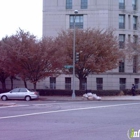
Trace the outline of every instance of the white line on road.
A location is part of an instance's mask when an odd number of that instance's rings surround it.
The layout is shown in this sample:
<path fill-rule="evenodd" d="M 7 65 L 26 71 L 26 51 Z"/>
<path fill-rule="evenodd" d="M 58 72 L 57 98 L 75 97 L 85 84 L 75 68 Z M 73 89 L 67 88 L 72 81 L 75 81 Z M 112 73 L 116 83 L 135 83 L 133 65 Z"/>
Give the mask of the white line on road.
<path fill-rule="evenodd" d="M 21 117 L 32 116 L 36 115 L 49 114 L 56 113 L 67 112 L 74 111 L 87 110 L 101 108 L 117 107 L 121 106 L 125 106 L 136 105 L 140 104 L 140 103 L 130 103 L 126 104 L 122 104 L 112 105 L 98 106 L 91 107 L 79 108 L 71 109 L 61 110 L 51 111 L 41 112 L 26 114 L 18 115 L 10 116 L 0 117 L 0 119 L 4 119 L 15 118 Z"/>

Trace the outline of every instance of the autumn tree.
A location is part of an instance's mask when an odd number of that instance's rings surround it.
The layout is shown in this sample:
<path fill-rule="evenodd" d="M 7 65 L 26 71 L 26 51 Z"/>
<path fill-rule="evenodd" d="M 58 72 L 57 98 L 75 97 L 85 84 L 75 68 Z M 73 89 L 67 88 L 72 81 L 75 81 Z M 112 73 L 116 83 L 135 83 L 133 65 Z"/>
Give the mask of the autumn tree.
<path fill-rule="evenodd" d="M 63 65 L 61 48 L 60 46 L 59 50 L 55 47 L 57 47 L 54 42 L 53 38 L 43 38 L 42 40 L 38 40 L 34 35 L 32 35 L 28 32 L 24 32 L 23 30 L 19 30 L 17 33 L 6 40 L 3 41 L 4 51 L 6 55 L 5 56 L 3 60 L 5 61 L 5 70 L 9 73 L 18 75 L 24 82 L 27 80 L 34 84 L 34 89 L 36 89 L 36 83 L 40 81 L 49 76 L 55 75 L 61 72 L 61 69 Z"/>
<path fill-rule="evenodd" d="M 121 54 L 118 48 L 117 38 L 114 37 L 113 31 L 109 30 L 104 31 L 102 30 L 96 29 L 92 29 L 80 30 L 76 29 L 76 40 L 75 44 L 76 48 L 76 53 L 79 53 L 79 59 L 76 63 L 75 70 L 76 76 L 79 80 L 80 84 L 79 85 L 79 89 L 82 89 L 82 83 L 85 78 L 90 74 L 95 73 L 100 73 L 105 72 L 112 69 L 116 68 L 118 65 L 118 59 L 121 55 Z M 66 64 L 64 65 L 72 65 L 72 61 L 73 55 L 72 56 L 73 50 L 73 32 L 72 30 L 68 30 L 66 31 L 62 31 L 59 33 L 57 38 L 56 38 L 58 46 L 63 46 L 64 49 L 65 47 L 66 55 Z"/>

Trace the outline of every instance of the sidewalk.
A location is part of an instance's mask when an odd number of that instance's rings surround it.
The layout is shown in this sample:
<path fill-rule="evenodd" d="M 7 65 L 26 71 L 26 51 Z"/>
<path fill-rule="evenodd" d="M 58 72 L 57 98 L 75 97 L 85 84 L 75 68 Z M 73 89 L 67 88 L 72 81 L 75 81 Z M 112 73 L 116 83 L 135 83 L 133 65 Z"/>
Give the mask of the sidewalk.
<path fill-rule="evenodd" d="M 71 97 L 73 96 L 40 96 L 38 101 L 60 101 L 64 102 L 71 101 L 87 101 L 85 100 L 89 101 L 86 99 L 85 99 L 81 96 L 77 96 L 74 98 Z M 140 101 L 140 95 L 135 96 L 131 96 L 127 95 L 128 96 L 103 96 L 101 97 L 101 101 Z M 0 106 L 11 106 L 17 104 L 15 103 L 14 103 L 3 101 L 0 100 Z M 91 101 L 97 101 L 95 100 L 89 100 Z"/>
<path fill-rule="evenodd" d="M 46 101 L 84 101 L 85 99 L 81 96 L 77 96 L 74 98 L 71 97 L 73 96 L 40 96 L 39 100 Z M 127 95 L 128 96 L 103 96 L 101 97 L 101 101 L 118 101 L 116 100 L 120 101 L 118 100 L 123 101 L 140 101 L 140 95 L 135 96 L 131 96 Z"/>

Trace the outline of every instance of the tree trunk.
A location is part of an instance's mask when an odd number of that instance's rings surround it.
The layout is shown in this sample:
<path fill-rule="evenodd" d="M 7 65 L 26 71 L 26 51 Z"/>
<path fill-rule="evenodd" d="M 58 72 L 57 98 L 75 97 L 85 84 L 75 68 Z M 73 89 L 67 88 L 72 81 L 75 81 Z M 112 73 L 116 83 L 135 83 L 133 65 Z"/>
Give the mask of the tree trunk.
<path fill-rule="evenodd" d="M 11 89 L 13 89 L 13 77 L 12 76 L 10 77 L 11 83 Z"/>
<path fill-rule="evenodd" d="M 34 84 L 34 90 L 36 90 L 36 81 Z"/>
<path fill-rule="evenodd" d="M 5 81 L 0 82 L 2 83 L 2 90 L 5 91 L 6 91 L 6 86 Z"/>
<path fill-rule="evenodd" d="M 26 80 L 24 80 L 24 84 L 25 88 L 27 88 L 27 84 Z"/>

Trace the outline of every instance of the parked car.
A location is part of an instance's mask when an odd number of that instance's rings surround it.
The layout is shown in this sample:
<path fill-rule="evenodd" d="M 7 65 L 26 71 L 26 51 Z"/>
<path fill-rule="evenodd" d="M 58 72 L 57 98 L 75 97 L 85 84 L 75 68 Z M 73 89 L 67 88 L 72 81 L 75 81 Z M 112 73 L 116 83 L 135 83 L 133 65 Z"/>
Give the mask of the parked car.
<path fill-rule="evenodd" d="M 9 99 L 25 99 L 26 101 L 30 101 L 32 99 L 38 99 L 39 97 L 39 93 L 35 91 L 31 91 L 26 88 L 16 88 L 10 91 L 5 93 L 1 93 L 0 96 L 1 100 L 5 101 Z"/>

